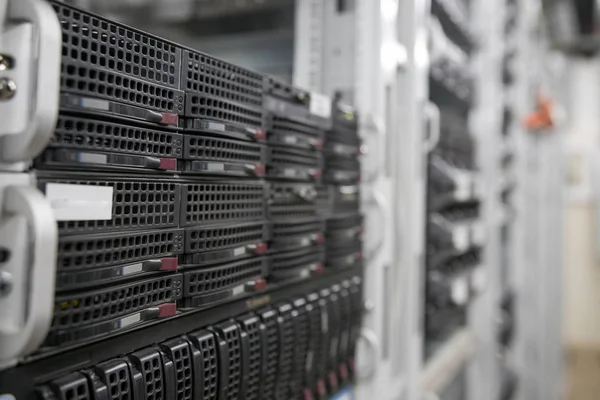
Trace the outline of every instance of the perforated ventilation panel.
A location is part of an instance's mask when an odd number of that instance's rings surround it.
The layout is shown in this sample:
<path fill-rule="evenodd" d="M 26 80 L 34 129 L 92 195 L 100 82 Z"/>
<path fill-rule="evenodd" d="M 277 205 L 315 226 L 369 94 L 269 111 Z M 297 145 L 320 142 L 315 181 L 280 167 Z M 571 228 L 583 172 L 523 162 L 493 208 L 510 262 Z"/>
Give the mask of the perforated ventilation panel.
<path fill-rule="evenodd" d="M 60 114 L 57 123 L 54 134 L 49 144 L 50 147 L 122 153 L 159 157 L 181 158 L 183 153 L 183 135 L 172 132 L 159 130 L 149 126 L 147 127 L 135 126 L 123 123 L 116 123 L 94 118 L 87 118 L 64 114 Z"/>
<path fill-rule="evenodd" d="M 350 294 L 347 288 L 343 287 L 339 292 L 340 306 L 339 308 L 340 312 L 340 341 L 338 347 L 338 362 L 344 362 L 348 356 L 350 333 L 352 327 L 350 318 L 351 312 L 351 299 Z"/>
<path fill-rule="evenodd" d="M 178 89 L 181 60 L 181 50 L 176 46 L 141 32 L 86 13 L 57 2 L 51 1 L 62 26 L 62 42 L 61 91 L 69 92 L 121 102 L 152 109 L 177 113 L 183 113 L 183 93 Z"/>
<path fill-rule="evenodd" d="M 326 222 L 326 226 L 327 232 L 333 234 L 337 231 L 341 230 L 345 230 L 359 226 L 362 226 L 363 218 L 361 214 L 345 214 L 345 215 L 333 218 L 327 219 Z"/>
<path fill-rule="evenodd" d="M 234 221 L 244 221 L 261 220 L 265 218 L 265 202 L 268 187 L 263 184 L 224 182 L 220 183 L 209 183 L 187 184 L 183 185 L 182 196 L 182 224 L 188 226 L 209 223 L 230 223 Z"/>
<path fill-rule="evenodd" d="M 326 248 L 326 264 L 331 267 L 350 267 L 362 261 L 362 243 L 358 240 L 350 240 L 346 242 L 339 242 L 327 243 Z"/>
<path fill-rule="evenodd" d="M 140 232 L 133 233 L 111 234 L 59 237 L 57 266 L 57 270 L 81 270 L 91 268 L 97 268 L 129 263 L 145 260 L 159 258 L 182 253 L 183 249 L 183 230 L 167 230 Z"/>
<path fill-rule="evenodd" d="M 107 387 L 108 391 L 108 396 L 110 400 L 135 400 L 134 389 L 134 385 L 131 378 L 131 374 L 129 366 L 125 360 L 119 359 L 114 359 L 97 365 L 94 369 L 101 380 Z"/>
<path fill-rule="evenodd" d="M 227 345 L 227 349 L 226 356 L 229 358 L 227 363 L 220 362 L 220 373 L 227 377 L 226 391 L 226 395 L 225 399 L 230 400 L 234 400 L 239 399 L 241 387 L 243 360 L 242 362 L 242 347 L 239 327 L 235 323 L 230 321 L 221 323 L 215 326 L 215 329 Z"/>
<path fill-rule="evenodd" d="M 195 381 L 194 370 L 194 360 L 191 349 L 188 342 L 183 339 L 174 339 L 163 343 L 162 342 L 161 347 L 169 359 L 174 363 L 175 383 L 175 398 L 182 400 L 190 400 L 194 398 L 194 385 Z"/>
<path fill-rule="evenodd" d="M 180 67 L 181 49 L 172 44 L 148 34 L 97 16 L 88 14 L 55 1 L 51 1 L 63 27 L 63 59 L 108 69 L 123 74 L 133 76 L 174 88 L 178 88 Z"/>
<path fill-rule="evenodd" d="M 322 246 L 310 246 L 308 247 L 271 255 L 271 270 L 274 275 L 280 273 L 308 267 L 324 262 L 324 250 Z"/>
<path fill-rule="evenodd" d="M 349 146 L 360 146 L 361 142 L 357 132 L 353 130 L 342 127 L 335 127 L 332 131 L 326 133 L 325 137 L 326 139 L 326 147 L 337 144 L 337 143 Z"/>
<path fill-rule="evenodd" d="M 281 336 L 279 360 L 279 373 L 277 387 L 277 399 L 286 399 L 291 396 L 289 384 L 293 371 L 294 361 L 294 356 L 295 336 L 292 312 L 294 307 L 286 303 L 277 307 L 279 314 L 278 320 L 279 332 Z"/>
<path fill-rule="evenodd" d="M 317 193 L 317 199 L 316 199 L 319 215 L 326 216 L 330 214 L 335 211 L 332 205 L 333 197 L 330 192 L 330 186 L 326 185 L 316 185 Z"/>
<path fill-rule="evenodd" d="M 173 301 L 181 297 L 182 274 L 173 274 L 164 277 L 141 280 L 134 282 L 106 288 L 80 293 L 72 293 L 60 295 L 55 298 L 54 317 L 51 331 L 70 329 L 107 320 L 132 313 L 154 305 Z"/>
<path fill-rule="evenodd" d="M 271 309 L 267 309 L 258 312 L 262 322 L 265 326 L 266 342 L 265 360 L 264 373 L 262 381 L 262 387 L 263 399 L 268 400 L 276 400 L 276 389 L 277 375 L 279 371 L 280 336 L 279 331 L 278 316 L 277 311 Z"/>
<path fill-rule="evenodd" d="M 217 161 L 227 163 L 254 164 L 265 164 L 265 149 L 264 145 L 246 141 L 225 139 L 214 137 L 207 137 L 196 135 L 186 135 L 184 149 L 184 158 L 190 160 L 198 160 Z"/>
<path fill-rule="evenodd" d="M 343 171 L 360 172 L 360 163 L 358 159 L 353 157 L 351 158 L 336 156 L 332 155 L 324 156 L 324 167 L 325 171 L 334 171 L 338 170 Z"/>
<path fill-rule="evenodd" d="M 299 220 L 292 222 L 273 222 L 273 239 L 274 241 L 282 239 L 284 240 L 298 236 L 301 236 L 319 233 L 324 231 L 323 223 L 319 220 Z"/>
<path fill-rule="evenodd" d="M 337 371 L 337 362 L 341 332 L 340 325 L 340 301 L 338 293 L 333 288 L 330 292 L 322 292 L 322 295 L 328 293 L 327 299 L 328 331 L 328 341 L 327 345 L 324 349 L 327 355 L 327 364 L 329 371 Z"/>
<path fill-rule="evenodd" d="M 334 214 L 349 213 L 358 213 L 360 209 L 360 194 L 358 186 L 331 186 L 331 200 Z"/>
<path fill-rule="evenodd" d="M 238 323 L 240 324 L 242 331 L 246 332 L 248 339 L 248 360 L 247 386 L 245 400 L 262 400 L 260 391 L 263 369 L 263 354 L 265 350 L 265 330 L 259 317 L 254 315 L 249 315 L 238 318 Z"/>
<path fill-rule="evenodd" d="M 269 148 L 269 167 L 284 167 L 295 166 L 303 168 L 309 168 L 320 169 L 321 165 L 319 153 L 315 151 L 279 146 L 274 146 Z"/>
<path fill-rule="evenodd" d="M 322 130 L 314 126 L 297 121 L 282 117 L 272 117 L 271 128 L 268 130 L 269 134 L 269 142 L 277 144 L 311 149 L 321 147 L 324 134 Z"/>
<path fill-rule="evenodd" d="M 217 344 L 213 333 L 205 330 L 202 330 L 188 335 L 193 346 L 199 350 L 201 355 L 202 371 L 202 376 L 200 377 L 202 384 L 202 392 L 199 397 L 203 400 L 216 400 L 218 393 L 218 375 L 219 371 L 217 349 Z"/>
<path fill-rule="evenodd" d="M 256 223 L 248 223 L 232 226 L 201 228 L 186 228 L 186 252 L 197 253 L 197 252 L 214 251 L 251 244 L 266 240 L 266 225 L 262 222 Z"/>
<path fill-rule="evenodd" d="M 166 398 L 167 392 L 165 374 L 163 371 L 163 363 L 161 355 L 157 349 L 144 349 L 131 354 L 129 357 L 134 368 L 141 373 L 143 384 L 143 392 L 138 395 L 138 398 L 150 400 L 162 400 Z"/>
<path fill-rule="evenodd" d="M 328 371 L 329 365 L 328 363 L 330 355 L 330 343 L 332 334 L 331 327 L 332 322 L 330 319 L 329 297 L 332 292 L 328 289 L 323 289 L 318 292 L 319 299 L 314 301 L 313 304 L 319 308 L 321 324 L 320 330 L 321 332 L 321 340 L 319 344 L 320 351 L 317 353 L 316 372 L 317 377 L 324 378 Z"/>
<path fill-rule="evenodd" d="M 294 311 L 292 312 L 294 327 L 295 338 L 294 343 L 294 361 L 293 370 L 290 381 L 290 390 L 292 398 L 302 398 L 302 391 L 306 377 L 306 369 L 309 339 L 309 332 L 308 317 L 306 307 L 306 301 L 303 299 L 298 299 L 293 302 L 294 307 Z"/>
<path fill-rule="evenodd" d="M 315 186 L 311 184 L 297 184 L 271 183 L 269 206 L 269 214 L 271 218 L 281 219 L 284 218 L 298 218 L 309 217 L 317 215 L 318 206 L 317 201 L 318 192 Z"/>
<path fill-rule="evenodd" d="M 186 109 L 187 116 L 219 120 L 246 126 L 260 127 L 262 123 L 262 99 L 263 77 L 259 74 L 203 54 L 185 50 L 183 60 L 184 73 L 181 87 L 188 93 L 188 99 Z"/>
<path fill-rule="evenodd" d="M 46 190 L 49 184 L 61 184 L 102 187 L 112 188 L 112 201 L 111 220 L 58 221 L 59 234 L 66 235 L 88 233 L 95 233 L 128 230 L 138 230 L 158 228 L 173 227 L 177 225 L 179 218 L 179 205 L 180 185 L 174 183 L 164 182 L 135 181 L 99 180 L 42 179 L 39 186 Z"/>
<path fill-rule="evenodd" d="M 321 362 L 322 348 L 322 344 L 325 339 L 323 329 L 322 312 L 323 314 L 321 303 L 322 301 L 317 293 L 312 293 L 307 296 L 308 301 L 307 312 L 308 323 L 309 341 L 307 356 L 307 385 L 312 388 L 316 384 L 316 379 L 322 376 L 323 366 Z"/>
<path fill-rule="evenodd" d="M 362 318 L 364 307 L 363 308 L 362 291 L 362 277 L 356 276 L 351 279 L 351 285 L 349 289 L 351 300 L 351 328 L 349 342 L 349 356 L 352 360 L 356 352 L 356 346 L 362 324 Z"/>
<path fill-rule="evenodd" d="M 201 296 L 207 294 L 235 287 L 256 279 L 266 277 L 268 270 L 267 258 L 252 258 L 254 259 L 245 260 L 209 268 L 205 268 L 198 270 L 184 272 L 184 296 L 187 297 Z"/>
<path fill-rule="evenodd" d="M 50 382 L 41 390 L 39 390 L 41 398 L 45 400 L 93 400 L 92 394 L 86 377 L 82 374 L 78 372 L 74 372 Z"/>

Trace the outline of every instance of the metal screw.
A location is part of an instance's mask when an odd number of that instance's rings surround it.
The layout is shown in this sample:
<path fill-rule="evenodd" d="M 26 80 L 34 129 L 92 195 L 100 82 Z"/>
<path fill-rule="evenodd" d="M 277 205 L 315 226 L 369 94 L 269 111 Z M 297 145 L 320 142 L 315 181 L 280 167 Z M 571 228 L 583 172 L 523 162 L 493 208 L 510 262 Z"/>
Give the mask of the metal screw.
<path fill-rule="evenodd" d="M 0 55 L 0 71 L 9 70 L 7 69 L 12 69 L 13 63 L 12 64 L 12 59 L 3 55 Z"/>
<path fill-rule="evenodd" d="M 0 297 L 4 297 L 9 295 L 11 292 L 13 287 L 12 276 L 11 274 L 5 271 L 1 271 L 3 272 L 0 272 Z"/>
<path fill-rule="evenodd" d="M 17 89 L 17 85 L 16 84 L 12 79 L 6 78 L 0 78 L 0 100 L 8 100 L 12 98 L 15 94 Z"/>

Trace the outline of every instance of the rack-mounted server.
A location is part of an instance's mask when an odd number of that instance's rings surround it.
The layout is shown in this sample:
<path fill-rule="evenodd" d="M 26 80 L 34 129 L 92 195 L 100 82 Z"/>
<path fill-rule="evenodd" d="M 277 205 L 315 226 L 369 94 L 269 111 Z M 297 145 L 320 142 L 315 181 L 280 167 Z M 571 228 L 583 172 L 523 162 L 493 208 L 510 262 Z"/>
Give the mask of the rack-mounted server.
<path fill-rule="evenodd" d="M 1 378 L 62 356 L 62 371 L 75 371 L 49 379 L 29 373 L 44 398 L 105 398 L 186 398 L 202 393 L 207 398 L 236 398 L 243 393 L 249 398 L 261 398 L 270 378 L 254 370 L 275 361 L 263 359 L 270 352 L 268 329 L 276 329 L 277 341 L 288 319 L 293 337 L 286 342 L 293 355 L 274 364 L 283 375 L 272 383 L 273 396 L 283 395 L 292 398 L 314 392 L 317 398 L 333 392 L 351 379 L 357 328 L 360 324 L 361 224 L 358 187 L 360 173 L 357 113 L 321 95 L 307 92 L 263 75 L 57 1 L 50 1 L 62 28 L 59 112 L 52 139 L 31 165 L 38 186 L 53 209 L 58 229 L 58 249 L 52 325 L 42 346 L 21 359 L 21 365 L 0 373 Z M 171 322 L 228 304 L 251 304 L 257 302 L 269 309 L 244 314 L 222 313 L 222 322 L 176 333 L 150 348 L 137 348 L 98 361 L 95 366 L 70 368 L 68 360 L 79 350 L 107 343 L 107 353 L 120 346 L 119 340 L 140 331 L 164 332 L 177 326 Z M 281 288 L 339 277 L 348 276 L 323 292 L 315 287 L 281 304 L 271 303 L 272 292 Z M 322 360 L 328 370 L 321 370 L 312 351 L 327 342 L 334 359 Z M 351 215 L 352 227 L 335 227 L 342 214 Z M 318 329 L 325 313 L 332 312 L 328 330 Z M 340 137 L 339 110 L 344 110 L 344 134 Z M 301 370 L 310 356 L 316 361 L 313 369 Z M 207 361 L 208 351 L 218 361 L 218 369 Z M 269 328 L 268 313 L 274 313 L 276 326 Z M 350 242 L 344 243 L 348 230 L 353 232 Z M 337 305 L 329 306 L 329 292 Z M 206 348 L 209 341 L 217 353 Z"/>

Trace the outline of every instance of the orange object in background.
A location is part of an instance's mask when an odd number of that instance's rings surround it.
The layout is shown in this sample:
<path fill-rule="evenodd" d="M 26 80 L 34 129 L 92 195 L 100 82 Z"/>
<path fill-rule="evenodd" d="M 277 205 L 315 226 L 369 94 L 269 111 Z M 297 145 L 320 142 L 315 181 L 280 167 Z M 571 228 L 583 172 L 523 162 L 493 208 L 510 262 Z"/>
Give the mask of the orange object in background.
<path fill-rule="evenodd" d="M 553 101 L 543 95 L 539 95 L 536 102 L 536 110 L 526 116 L 523 123 L 527 129 L 539 131 L 549 129 L 554 126 L 554 122 L 552 116 Z"/>

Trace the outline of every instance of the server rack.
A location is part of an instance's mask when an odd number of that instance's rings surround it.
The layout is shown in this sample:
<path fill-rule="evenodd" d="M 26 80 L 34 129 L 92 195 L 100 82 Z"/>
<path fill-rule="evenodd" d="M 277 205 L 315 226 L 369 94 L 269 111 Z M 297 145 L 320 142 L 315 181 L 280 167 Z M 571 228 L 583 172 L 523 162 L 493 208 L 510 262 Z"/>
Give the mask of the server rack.
<path fill-rule="evenodd" d="M 51 301 L 35 317 L 39 331 L 26 346 L 10 349 L 3 335 L 0 389 L 21 398 L 230 398 L 328 398 L 353 383 L 355 348 L 362 319 L 362 221 L 357 186 L 360 180 L 358 113 L 338 101 L 294 86 L 60 2 L 33 0 L 22 6 L 50 21 L 45 28 L 54 39 L 56 86 L 45 138 L 36 139 L 46 145 L 23 160 L 23 173 L 13 175 L 31 187 L 42 209 L 27 218 L 48 225 L 48 240 L 34 244 L 44 247 L 49 273 L 41 294 Z M 41 278 L 36 268 L 32 276 L 16 276 L 21 290 Z M 351 215 L 351 226 L 331 224 L 332 219 Z M 17 293 L 28 301 L 38 300 L 27 290 Z M 18 307 L 10 311 L 18 318 L 25 311 Z M 11 262 L 23 261 L 7 254 Z"/>
<path fill-rule="evenodd" d="M 104 75 L 104 94 L 106 103 L 88 102 L 81 90 L 100 76 L 88 71 L 79 77 L 82 59 L 73 64 L 58 113 L 58 102 L 46 101 L 31 120 L 58 115 L 59 124 L 2 137 L 2 166 L 12 172 L 3 172 L 0 187 L 4 187 L 2 242 L 13 248 L 26 240 L 27 232 L 12 215 L 40 209 L 45 203 L 29 187 L 38 186 L 23 162 L 35 158 L 36 170 L 58 172 L 61 179 L 82 180 L 90 176 L 73 176 L 74 169 L 83 167 L 93 175 L 122 174 L 139 184 L 165 181 L 177 174 L 176 188 L 243 181 L 249 185 L 262 186 L 269 201 L 262 218 L 242 217 L 233 224 L 219 222 L 204 229 L 199 210 L 192 211 L 180 203 L 177 215 L 192 214 L 189 226 L 155 229 L 179 237 L 180 232 L 193 238 L 197 246 L 213 246 L 214 252 L 173 250 L 183 243 L 169 241 L 168 250 L 146 260 L 74 273 L 55 274 L 66 290 L 103 278 L 119 283 L 181 273 L 189 288 L 202 286 L 202 276 L 225 274 L 256 263 L 248 283 L 239 273 L 218 281 L 206 298 L 192 293 L 177 301 L 178 318 L 148 321 L 148 326 L 88 345 L 76 344 L 69 359 L 56 349 L 48 349 L 44 357 L 32 356 L 30 367 L 19 366 L 1 382 L 32 374 L 74 361 L 83 366 L 69 378 L 47 375 L 39 391 L 54 397 L 64 381 L 74 389 L 83 378 L 82 393 L 95 390 L 103 398 L 106 374 L 127 364 L 135 385 L 130 393 L 143 393 L 143 383 L 141 360 L 162 358 L 164 392 L 154 384 L 156 394 L 170 393 L 176 386 L 171 373 L 177 361 L 204 359 L 205 381 L 194 381 L 208 399 L 218 397 L 217 374 L 213 326 L 225 320 L 218 315 L 230 315 L 240 325 L 239 336 L 252 337 L 257 316 L 268 333 L 267 348 L 273 355 L 278 345 L 277 313 L 270 308 L 260 309 L 270 295 L 271 301 L 302 305 L 304 300 L 311 330 L 320 324 L 318 315 L 307 310 L 328 308 L 320 294 L 324 287 L 311 286 L 314 279 L 328 280 L 345 273 L 345 264 L 364 265 L 369 272 L 363 278 L 366 314 L 361 330 L 354 325 L 349 336 L 360 342 L 356 364 L 351 357 L 346 366 L 357 383 L 356 396 L 419 398 L 423 389 L 419 384 L 432 365 L 422 363 L 422 294 L 424 241 L 424 174 L 426 122 L 435 122 L 435 114 L 422 106 L 429 96 L 429 64 L 420 55 L 426 55 L 430 12 L 434 11 L 454 35 L 458 33 L 447 1 L 404 2 L 386 1 L 324 2 L 316 0 L 295 0 L 294 81 L 302 90 L 270 80 L 259 90 L 256 73 L 177 45 L 174 51 L 191 64 L 189 73 L 171 72 L 167 56 L 167 72 L 139 59 L 138 71 L 119 63 L 118 45 L 104 62 L 133 76 L 116 96 L 115 76 Z M 485 291 L 469 316 L 469 330 L 446 343 L 454 361 L 487 360 L 471 362 L 481 375 L 467 377 L 468 386 L 483 386 L 495 378 L 489 367 L 490 357 L 472 344 L 495 337 L 494 320 L 500 301 Z M 316 121 L 301 121 L 307 106 L 299 97 L 319 91 L 355 104 L 361 146 L 343 139 L 328 147 L 326 143 L 330 127 L 315 128 Z M 513 355 L 527 394 L 533 392 L 535 367 L 523 355 L 534 334 L 532 311 L 522 306 L 523 287 L 535 288 L 534 278 L 515 268 L 514 281 L 522 285 L 515 302 L 517 326 Z M 497 147 L 506 155 L 514 144 L 514 168 L 521 183 L 539 176 L 519 163 L 537 146 L 517 131 L 516 140 Z M 496 1 L 476 8 L 470 23 L 481 37 L 501 34 L 492 23 L 503 13 Z M 48 74 L 60 64 L 50 56 L 59 53 L 60 36 L 50 30 L 39 47 L 45 64 L 37 84 L 53 93 Z M 35 259 L 55 260 L 53 224 L 41 222 L 43 212 L 37 214 Z M 326 376 L 334 362 L 306 370 L 303 393 L 323 394 L 337 381 Z M 488 285 L 494 285 L 497 232 L 487 228 L 483 249 Z M 538 265 L 539 259 L 522 260 L 527 228 L 516 218 L 511 264 Z M 532 26 L 535 5 L 517 2 L 522 17 L 517 25 L 527 55 L 533 44 L 526 32 Z M 524 78 L 528 57 L 516 57 L 515 91 L 521 113 L 527 109 Z M 141 80 L 142 69 L 155 74 L 147 86 L 148 99 L 130 98 L 129 91 Z M 262 111 L 270 96 L 296 115 L 292 121 Z M 265 364 L 265 399 L 277 386 L 275 357 Z M 526 204 L 532 194 L 517 186 L 512 195 L 516 209 L 535 210 Z M 442 222 L 429 229 L 441 243 L 461 244 L 461 236 L 438 230 Z M 339 158 L 352 155 L 356 148 L 369 150 L 361 158 L 360 185 L 356 185 L 356 162 Z M 220 245 L 199 239 L 225 230 L 236 240 Z M 53 305 L 50 292 L 36 282 L 36 305 Z M 30 113 L 10 112 L 24 106 L 16 100 L 0 104 L 16 120 Z M 281 5 L 282 1 L 239 8 L 240 15 Z M 169 95 L 193 91 L 194 102 L 170 103 Z M 16 20 L 52 21 L 22 8 Z M 486 39 L 476 53 L 489 61 L 496 58 Z M 362 249 L 358 245 L 361 234 L 356 207 L 362 208 L 364 228 Z M 115 353 L 89 360 L 88 354 L 102 354 L 101 344 L 115 349 Z M 19 57 L 29 49 L 27 41 L 15 40 L 2 46 L 21 46 Z M 497 95 L 501 90 L 478 84 L 478 94 Z M 309 341 L 317 353 L 327 341 L 315 335 Z M 149 334 L 156 348 L 140 349 L 139 341 Z M 55 134 L 49 146 L 30 138 L 45 134 Z M 497 176 L 484 161 L 480 166 L 487 181 Z M 200 82 L 201 71 L 215 71 L 214 82 Z M 116 231 L 107 231 L 90 242 L 104 244 Z M 281 240 L 273 241 L 273 226 L 268 221 L 284 221 L 278 226 Z M 160 3 L 156 8 L 164 18 L 178 18 Z M 0 75 L 18 79 L 22 70 L 8 69 Z M 233 87 L 226 77 L 239 74 L 244 80 Z M 63 236 L 62 243 L 75 247 L 79 238 Z M 205 19 L 223 14 L 223 8 L 212 8 Z M 498 200 L 498 195 L 485 192 L 486 205 Z M 150 104 L 150 94 L 157 108 L 149 112 L 139 105 Z M 239 296 L 239 302 L 221 302 L 221 296 Z M 331 108 L 333 114 L 349 111 L 338 103 Z M 33 263 L 33 270 L 49 272 L 46 264 Z M 478 66 L 474 72 L 488 83 L 499 78 L 488 79 Z M 447 91 L 432 86 L 431 93 L 447 97 Z M 490 220 L 489 207 L 482 210 L 486 225 Z M 70 31 L 70 36 L 85 40 L 84 33 Z M 486 136 L 486 151 L 497 150 Z M 308 229 L 290 229 L 300 220 Z M 247 395 L 255 392 L 248 376 Z M 334 378 L 342 382 L 343 365 Z M 8 270 L 19 260 L 11 255 Z M 116 9 L 129 7 L 121 2 L 112 5 Z M 120 241 L 135 234 L 119 233 Z M 132 243 L 150 239 L 137 235 Z M 102 365 L 100 373 L 90 368 L 95 364 Z M 294 162 L 282 162 L 281 156 L 293 158 Z M 342 238 L 356 244 L 341 246 Z M 80 28 L 76 19 L 68 30 Z M 107 25 L 107 53 L 111 27 Z M 50 314 L 42 306 L 37 315 Z M 50 96 L 38 96 L 39 105 Z M 257 314 L 248 314 L 243 302 Z M 327 163 L 328 153 L 338 158 Z M 15 355 L 22 347 L 11 345 Z M 500 195 L 510 201 L 508 190 Z M 185 388 L 189 379 L 178 380 Z M 452 177 L 463 181 L 464 173 Z M 2 250 L 0 260 L 8 258 Z M 190 361 L 198 370 L 201 364 Z"/>

